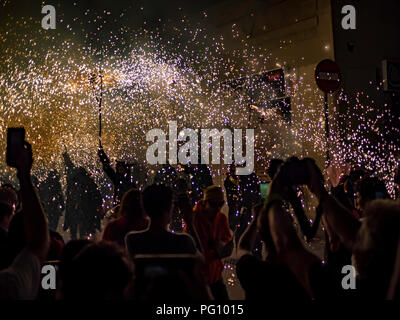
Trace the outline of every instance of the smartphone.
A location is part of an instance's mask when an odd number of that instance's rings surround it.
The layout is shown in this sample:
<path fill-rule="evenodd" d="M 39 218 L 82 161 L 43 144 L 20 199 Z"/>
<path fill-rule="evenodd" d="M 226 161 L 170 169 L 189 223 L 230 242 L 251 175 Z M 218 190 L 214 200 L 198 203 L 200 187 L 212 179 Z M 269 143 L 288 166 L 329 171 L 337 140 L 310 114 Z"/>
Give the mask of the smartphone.
<path fill-rule="evenodd" d="M 24 147 L 25 135 L 25 130 L 22 126 L 18 128 L 8 128 L 7 131 L 7 140 L 6 161 L 7 165 L 11 167 L 16 167 L 16 162 L 19 155 L 19 151 Z"/>
<path fill-rule="evenodd" d="M 266 200 L 268 188 L 269 187 L 269 183 L 263 182 L 261 182 L 260 185 L 260 191 L 262 200 Z"/>

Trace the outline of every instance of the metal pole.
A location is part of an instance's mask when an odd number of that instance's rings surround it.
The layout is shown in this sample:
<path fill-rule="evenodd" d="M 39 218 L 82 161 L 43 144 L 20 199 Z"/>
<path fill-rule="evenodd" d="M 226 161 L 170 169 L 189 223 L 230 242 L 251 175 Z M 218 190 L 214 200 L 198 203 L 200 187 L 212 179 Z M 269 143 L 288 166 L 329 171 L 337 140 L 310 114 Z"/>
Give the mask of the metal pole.
<path fill-rule="evenodd" d="M 100 73 L 100 91 L 99 108 L 99 144 L 101 147 L 102 126 L 102 112 L 101 108 L 103 93 L 103 77 L 101 71 Z"/>
<path fill-rule="evenodd" d="M 328 114 L 329 116 L 328 109 L 328 94 L 326 93 L 324 93 L 324 106 L 325 124 L 325 129 L 326 147 L 326 166 L 327 168 L 330 164 L 329 145 L 329 136 L 330 138 L 329 129 L 329 121 Z"/>

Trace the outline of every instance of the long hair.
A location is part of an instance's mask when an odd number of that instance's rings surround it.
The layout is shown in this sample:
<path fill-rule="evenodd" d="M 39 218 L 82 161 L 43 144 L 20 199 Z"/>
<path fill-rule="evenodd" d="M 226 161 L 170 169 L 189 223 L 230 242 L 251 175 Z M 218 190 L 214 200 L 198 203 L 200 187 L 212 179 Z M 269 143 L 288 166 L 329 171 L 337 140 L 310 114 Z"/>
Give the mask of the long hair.
<path fill-rule="evenodd" d="M 120 208 L 118 216 L 127 218 L 130 223 L 134 221 L 145 217 L 142 200 L 142 194 L 140 190 L 134 189 L 129 189 L 124 195 L 122 199 Z"/>

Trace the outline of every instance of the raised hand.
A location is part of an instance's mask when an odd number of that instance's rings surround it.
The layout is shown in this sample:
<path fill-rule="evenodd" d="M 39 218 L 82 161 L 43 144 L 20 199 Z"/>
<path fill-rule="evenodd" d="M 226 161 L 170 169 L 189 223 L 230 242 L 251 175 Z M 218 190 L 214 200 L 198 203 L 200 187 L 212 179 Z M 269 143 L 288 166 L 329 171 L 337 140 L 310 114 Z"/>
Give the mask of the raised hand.
<path fill-rule="evenodd" d="M 33 162 L 32 148 L 30 144 L 28 142 L 24 142 L 24 145 L 18 149 L 18 156 L 16 160 L 16 166 L 19 175 L 25 175 L 30 174 Z"/>
<path fill-rule="evenodd" d="M 316 164 L 315 163 L 315 162 L 310 159 L 311 160 L 307 160 L 307 165 L 309 173 L 309 181 L 308 186 L 312 193 L 313 192 L 319 199 L 325 192 L 326 194 L 326 189 L 325 189 L 323 176 L 320 170 Z"/>

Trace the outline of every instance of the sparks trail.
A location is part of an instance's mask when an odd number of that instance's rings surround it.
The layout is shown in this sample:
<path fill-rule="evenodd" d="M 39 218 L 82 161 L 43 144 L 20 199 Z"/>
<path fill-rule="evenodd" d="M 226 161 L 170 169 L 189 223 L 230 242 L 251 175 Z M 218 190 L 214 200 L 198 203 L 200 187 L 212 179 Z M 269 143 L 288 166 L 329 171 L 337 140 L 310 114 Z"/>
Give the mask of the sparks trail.
<path fill-rule="evenodd" d="M 185 127 L 198 128 L 255 128 L 255 163 L 264 163 L 272 157 L 284 158 L 294 154 L 305 156 L 312 154 L 323 157 L 326 147 L 321 126 L 323 118 L 322 108 L 313 104 L 310 95 L 320 96 L 318 90 L 305 81 L 306 75 L 301 73 L 295 68 L 285 69 L 286 94 L 292 98 L 293 124 L 288 126 L 275 111 L 264 110 L 265 121 L 260 124 L 258 111 L 248 109 L 246 95 L 239 91 L 222 91 L 220 85 L 223 81 L 236 79 L 268 70 L 276 64 L 268 50 L 252 46 L 239 36 L 236 27 L 232 25 L 232 35 L 239 45 L 238 49 L 227 51 L 224 37 L 211 36 L 205 27 L 198 24 L 193 25 L 185 18 L 168 27 L 162 26 L 157 30 L 121 28 L 101 44 L 101 50 L 80 42 L 70 34 L 76 32 L 90 37 L 89 21 L 78 22 L 79 29 L 69 26 L 69 32 L 58 39 L 47 35 L 44 30 L 36 31 L 32 19 L 22 19 L 8 24 L 9 32 L 0 36 L 0 41 L 7 45 L 1 56 L 0 71 L 0 137 L 3 149 L 6 126 L 23 125 L 30 129 L 28 137 L 40 155 L 35 166 L 44 168 L 49 164 L 60 165 L 62 140 L 79 163 L 97 176 L 96 171 L 90 164 L 95 162 L 98 140 L 112 158 L 131 160 L 135 156 L 139 162 L 145 162 L 145 151 L 148 146 L 145 141 L 145 133 L 154 128 L 167 129 L 167 119 L 176 119 Z M 343 121 L 358 122 L 359 110 L 371 110 L 374 104 L 367 106 L 356 103 L 338 120 L 330 118 L 332 157 L 341 159 L 350 158 L 361 166 L 375 165 L 389 184 L 392 178 L 383 172 L 393 172 L 394 155 L 399 149 L 383 142 L 379 144 L 366 138 L 367 127 L 381 137 L 386 130 L 399 130 L 395 128 L 381 128 L 373 121 L 381 118 L 364 111 L 361 125 L 355 126 L 349 135 L 342 126 Z M 98 106 L 98 125 L 93 107 L 93 90 L 101 90 L 95 95 Z M 173 31 L 171 39 L 165 36 L 165 31 Z M 388 151 L 385 157 L 380 150 Z M 2 174 L 10 176 L 3 168 Z M 102 69 L 99 78 L 99 63 Z M 107 100 L 107 111 L 103 109 Z M 257 106 L 261 111 L 264 106 Z"/>

